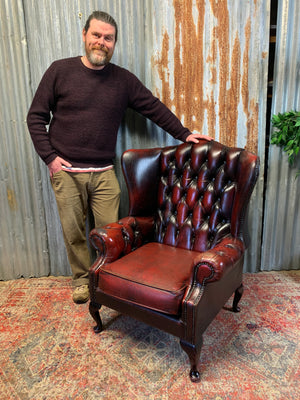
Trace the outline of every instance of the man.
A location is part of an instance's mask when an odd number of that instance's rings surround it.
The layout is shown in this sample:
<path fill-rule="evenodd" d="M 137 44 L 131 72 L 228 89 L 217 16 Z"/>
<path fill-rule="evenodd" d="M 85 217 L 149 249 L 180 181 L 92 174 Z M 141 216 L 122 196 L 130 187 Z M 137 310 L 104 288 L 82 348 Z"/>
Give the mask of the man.
<path fill-rule="evenodd" d="M 154 122 L 177 139 L 196 143 L 204 136 L 191 133 L 164 104 L 159 101 L 132 73 L 110 62 L 117 41 L 118 29 L 117 24 L 111 16 L 101 11 L 95 11 L 89 17 L 84 27 L 82 35 L 85 46 L 85 55 L 54 61 L 45 73 L 35 95 L 27 117 L 27 123 L 36 151 L 48 167 L 61 221 L 65 244 L 73 276 L 73 300 L 77 303 L 83 303 L 89 299 L 88 281 L 88 273 L 90 266 L 90 258 L 86 240 L 85 227 L 88 205 L 94 214 L 95 226 L 103 226 L 118 219 L 120 189 L 113 167 L 113 163 L 118 129 L 127 107 L 132 108 Z M 48 133 L 46 126 L 50 123 Z"/>

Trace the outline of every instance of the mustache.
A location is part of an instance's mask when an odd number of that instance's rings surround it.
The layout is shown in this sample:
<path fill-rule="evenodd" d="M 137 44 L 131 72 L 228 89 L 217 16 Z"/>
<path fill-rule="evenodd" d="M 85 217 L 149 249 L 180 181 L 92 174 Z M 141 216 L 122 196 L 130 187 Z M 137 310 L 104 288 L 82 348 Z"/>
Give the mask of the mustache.
<path fill-rule="evenodd" d="M 102 46 L 95 46 L 91 49 L 94 50 L 100 50 L 106 53 L 107 54 L 108 53 L 108 49 L 106 47 Z"/>

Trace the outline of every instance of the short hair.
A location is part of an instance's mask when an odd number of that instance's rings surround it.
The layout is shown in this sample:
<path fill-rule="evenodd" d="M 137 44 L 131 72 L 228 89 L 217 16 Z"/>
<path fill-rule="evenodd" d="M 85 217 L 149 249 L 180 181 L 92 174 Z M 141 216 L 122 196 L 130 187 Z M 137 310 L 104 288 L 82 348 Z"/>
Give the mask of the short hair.
<path fill-rule="evenodd" d="M 101 11 L 94 11 L 88 18 L 84 26 L 85 32 L 87 32 L 90 26 L 90 22 L 92 19 L 96 19 L 103 22 L 107 23 L 115 27 L 115 41 L 117 42 L 118 31 L 118 27 L 116 22 L 113 17 L 108 14 L 108 13 Z"/>

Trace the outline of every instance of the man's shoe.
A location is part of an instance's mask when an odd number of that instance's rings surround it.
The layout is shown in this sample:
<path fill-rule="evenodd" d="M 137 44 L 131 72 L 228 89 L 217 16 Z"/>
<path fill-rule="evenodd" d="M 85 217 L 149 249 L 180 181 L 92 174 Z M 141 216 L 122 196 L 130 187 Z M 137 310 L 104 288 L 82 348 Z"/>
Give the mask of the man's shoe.
<path fill-rule="evenodd" d="M 87 302 L 89 299 L 89 288 L 87 284 L 86 285 L 82 285 L 75 288 L 73 292 L 73 301 L 78 304 L 81 304 Z"/>

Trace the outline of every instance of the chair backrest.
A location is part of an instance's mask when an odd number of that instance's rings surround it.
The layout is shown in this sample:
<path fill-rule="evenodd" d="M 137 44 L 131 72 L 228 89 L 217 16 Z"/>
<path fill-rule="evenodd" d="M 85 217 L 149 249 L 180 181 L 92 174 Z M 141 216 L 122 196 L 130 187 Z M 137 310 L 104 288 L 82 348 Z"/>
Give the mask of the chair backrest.
<path fill-rule="evenodd" d="M 160 157 L 160 179 L 158 191 L 158 204 L 156 226 L 156 241 L 173 246 L 202 252 L 214 247 L 223 237 L 230 235 L 244 240 L 244 225 L 246 212 L 250 197 L 256 182 L 259 170 L 259 157 L 243 149 L 237 148 L 231 148 L 214 141 L 202 141 L 195 145 L 185 143 L 178 146 L 163 148 Z"/>

